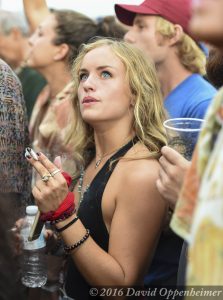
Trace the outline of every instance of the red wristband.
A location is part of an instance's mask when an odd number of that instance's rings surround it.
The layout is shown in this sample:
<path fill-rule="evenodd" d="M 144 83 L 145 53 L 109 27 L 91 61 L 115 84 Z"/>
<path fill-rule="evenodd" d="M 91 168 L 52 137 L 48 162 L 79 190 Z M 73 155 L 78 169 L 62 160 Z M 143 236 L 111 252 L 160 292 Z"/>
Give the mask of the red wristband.
<path fill-rule="evenodd" d="M 51 211 L 47 213 L 42 213 L 40 217 L 42 221 L 53 221 L 60 218 L 60 216 L 61 216 L 67 212 L 72 211 L 70 210 L 74 211 L 75 207 L 74 200 L 74 195 L 72 192 L 68 192 L 67 196 L 66 197 L 62 203 L 60 205 L 56 211 Z M 62 172 L 62 174 L 66 180 L 68 186 L 68 188 L 71 183 L 72 179 L 70 175 L 68 173 L 64 172 Z"/>
<path fill-rule="evenodd" d="M 52 220 L 54 220 L 58 218 L 59 218 L 60 214 L 61 216 L 62 214 L 73 206 L 73 210 L 74 208 L 74 194 L 71 192 L 69 192 L 64 200 L 60 205 L 56 211 L 54 211 L 54 213 L 52 217 Z"/>

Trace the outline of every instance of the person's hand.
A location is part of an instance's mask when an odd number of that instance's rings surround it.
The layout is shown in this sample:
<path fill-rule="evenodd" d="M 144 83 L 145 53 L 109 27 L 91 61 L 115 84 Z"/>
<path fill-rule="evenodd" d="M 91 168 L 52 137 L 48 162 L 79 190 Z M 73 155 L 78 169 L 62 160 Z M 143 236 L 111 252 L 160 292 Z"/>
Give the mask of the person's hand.
<path fill-rule="evenodd" d="M 21 219 L 17 220 L 13 228 L 11 228 L 10 233 L 11 231 L 13 245 L 14 253 L 15 256 L 21 255 L 23 250 L 23 239 L 21 234 L 20 233 L 21 230 L 25 220 L 24 218 L 19 218 Z M 43 230 L 44 238 L 45 238 L 47 242 L 47 247 L 51 249 L 53 244 L 54 246 L 57 240 L 57 237 L 52 230 L 48 229 Z"/>
<path fill-rule="evenodd" d="M 21 227 L 23 226 L 24 222 L 24 218 L 19 218 L 21 219 L 17 220 L 13 228 L 10 229 L 10 231 L 12 239 L 13 248 L 14 252 L 13 254 L 16 256 L 21 255 L 22 253 L 23 245 L 22 247 L 23 240 L 21 235 L 20 234 Z"/>
<path fill-rule="evenodd" d="M 170 206 L 174 209 L 176 203 L 183 183 L 185 175 L 190 166 L 191 162 L 187 160 L 180 154 L 176 151 L 170 147 L 164 146 L 161 151 L 162 155 L 159 160 L 160 163 L 159 178 L 156 183 L 158 189 L 162 196 L 168 201 Z"/>
<path fill-rule="evenodd" d="M 57 209 L 69 192 L 68 189 L 67 183 L 64 177 L 60 172 L 55 172 L 59 169 L 56 165 L 49 161 L 49 159 L 42 153 L 38 153 L 38 160 L 35 160 L 31 157 L 27 159 L 31 165 L 35 168 L 41 179 L 37 181 L 32 191 L 32 192 L 40 211 L 44 213 L 57 210 Z M 42 180 L 46 177 L 46 181 Z M 55 174 L 52 177 L 51 174 Z"/>

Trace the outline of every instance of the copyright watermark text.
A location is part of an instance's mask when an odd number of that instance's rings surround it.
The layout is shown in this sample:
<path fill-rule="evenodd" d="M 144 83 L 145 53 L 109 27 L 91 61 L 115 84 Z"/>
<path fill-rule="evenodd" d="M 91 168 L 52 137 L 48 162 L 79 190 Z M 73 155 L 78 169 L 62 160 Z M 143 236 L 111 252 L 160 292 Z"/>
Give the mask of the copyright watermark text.
<path fill-rule="evenodd" d="M 191 297 L 191 299 L 195 297 L 200 297 L 200 299 L 223 299 L 223 287 L 198 287 L 176 288 L 163 287 L 155 288 L 157 287 L 152 288 L 148 288 L 128 287 L 92 287 L 89 291 L 89 295 L 92 297 L 100 296 L 101 297 L 147 297 L 151 299 L 156 299 L 171 300 L 182 299 L 185 297 Z"/>

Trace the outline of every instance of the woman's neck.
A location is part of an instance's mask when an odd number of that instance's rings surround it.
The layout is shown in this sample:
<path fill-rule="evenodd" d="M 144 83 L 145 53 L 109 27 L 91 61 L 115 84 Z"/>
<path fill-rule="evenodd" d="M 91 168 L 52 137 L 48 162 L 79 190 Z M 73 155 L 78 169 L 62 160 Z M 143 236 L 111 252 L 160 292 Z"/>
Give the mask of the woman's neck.
<path fill-rule="evenodd" d="M 65 86 L 70 82 L 72 81 L 72 77 L 71 72 L 67 67 L 62 65 L 62 66 L 59 70 L 58 66 L 53 67 L 53 66 L 46 68 L 42 70 L 39 70 L 42 75 L 44 76 L 48 83 L 50 88 L 50 97 L 51 99 L 55 98 L 58 93 L 62 91 Z M 58 74 L 58 76 L 56 75 L 55 77 L 55 74 Z"/>
<path fill-rule="evenodd" d="M 96 159 L 100 160 L 102 158 L 106 156 L 112 155 L 114 153 L 120 148 L 126 144 L 130 139 L 134 137 L 135 133 L 131 130 L 122 130 L 118 132 L 117 129 L 114 133 L 113 130 L 108 131 L 103 133 L 101 132 L 99 133 L 97 132 L 96 131 L 94 135 L 96 152 Z"/>

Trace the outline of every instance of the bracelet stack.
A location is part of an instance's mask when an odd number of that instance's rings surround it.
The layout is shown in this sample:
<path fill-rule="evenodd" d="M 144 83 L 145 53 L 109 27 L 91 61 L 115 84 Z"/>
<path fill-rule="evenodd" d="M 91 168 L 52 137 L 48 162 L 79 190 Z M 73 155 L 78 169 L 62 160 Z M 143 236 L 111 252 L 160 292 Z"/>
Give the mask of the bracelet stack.
<path fill-rule="evenodd" d="M 78 248 L 89 238 L 90 234 L 90 233 L 89 229 L 86 229 L 86 233 L 79 241 L 74 244 L 69 246 L 65 245 L 64 248 L 65 253 L 68 254 L 69 254 L 74 250 Z"/>
<path fill-rule="evenodd" d="M 42 221 L 49 221 L 51 225 L 54 225 L 65 220 L 76 212 L 74 201 L 74 195 L 72 192 L 68 192 L 67 196 L 56 211 L 52 211 L 47 213 L 42 213 L 40 217 Z M 69 246 L 68 245 L 64 245 L 64 253 L 69 254 L 74 250 L 78 248 L 89 238 L 90 234 L 90 233 L 89 229 L 86 229 L 86 232 L 84 236 L 78 241 L 74 244 Z M 63 232 L 65 230 L 75 223 L 79 218 L 76 216 L 67 224 L 60 228 L 56 228 L 56 232 L 59 233 Z M 62 174 L 66 180 L 68 186 L 68 188 L 71 182 L 71 178 L 70 175 L 64 172 L 62 172 Z"/>
<path fill-rule="evenodd" d="M 59 234 L 60 233 L 68 228 L 72 225 L 79 219 L 77 215 L 74 219 L 67 224 L 61 228 L 56 228 L 56 230 Z"/>

